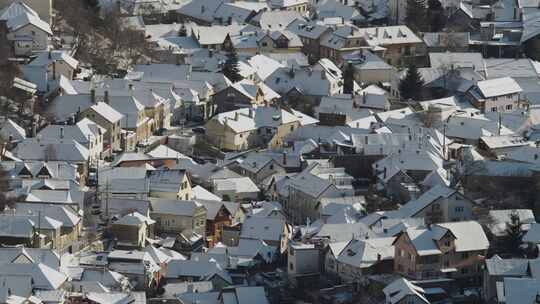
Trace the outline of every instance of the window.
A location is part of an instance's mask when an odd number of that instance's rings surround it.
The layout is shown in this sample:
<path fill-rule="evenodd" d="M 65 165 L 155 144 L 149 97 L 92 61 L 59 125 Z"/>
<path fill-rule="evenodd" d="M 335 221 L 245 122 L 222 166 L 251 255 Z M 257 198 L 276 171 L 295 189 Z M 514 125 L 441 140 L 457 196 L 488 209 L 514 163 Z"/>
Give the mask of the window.
<path fill-rule="evenodd" d="M 270 170 L 273 170 L 274 169 L 274 165 L 272 164 L 269 166 Z"/>
<path fill-rule="evenodd" d="M 289 268 L 292 272 L 294 269 L 293 263 L 289 263 Z"/>
<path fill-rule="evenodd" d="M 294 125 L 291 125 L 290 127 L 290 131 L 294 131 Z"/>
<path fill-rule="evenodd" d="M 449 240 L 445 240 L 444 245 L 446 247 L 450 247 L 450 241 Z"/>
<path fill-rule="evenodd" d="M 439 204 L 434 204 L 432 208 L 434 209 L 432 210 L 439 210 L 440 208 Z"/>
<path fill-rule="evenodd" d="M 491 110 L 491 112 L 496 112 L 497 111 L 497 107 L 492 107 Z"/>
<path fill-rule="evenodd" d="M 457 213 L 462 212 L 464 211 L 464 207 L 460 206 L 461 207 L 455 207 L 455 212 L 459 212 Z"/>
<path fill-rule="evenodd" d="M 512 110 L 512 107 L 514 106 L 510 105 L 506 105 L 506 110 Z"/>
<path fill-rule="evenodd" d="M 262 46 L 265 47 L 269 46 L 268 45 L 268 43 L 266 42 L 262 42 Z"/>
<path fill-rule="evenodd" d="M 464 252 L 461 254 L 462 258 L 463 259 L 467 259 L 469 257 L 469 253 L 468 252 Z"/>

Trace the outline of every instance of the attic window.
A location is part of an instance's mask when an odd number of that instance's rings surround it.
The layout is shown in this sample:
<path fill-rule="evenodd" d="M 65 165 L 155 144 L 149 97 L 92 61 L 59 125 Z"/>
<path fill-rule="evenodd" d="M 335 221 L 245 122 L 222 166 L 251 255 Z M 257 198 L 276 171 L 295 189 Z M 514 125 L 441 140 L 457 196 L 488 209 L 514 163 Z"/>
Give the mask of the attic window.
<path fill-rule="evenodd" d="M 357 253 L 353 251 L 354 250 L 348 249 L 347 252 L 348 256 L 353 256 Z"/>

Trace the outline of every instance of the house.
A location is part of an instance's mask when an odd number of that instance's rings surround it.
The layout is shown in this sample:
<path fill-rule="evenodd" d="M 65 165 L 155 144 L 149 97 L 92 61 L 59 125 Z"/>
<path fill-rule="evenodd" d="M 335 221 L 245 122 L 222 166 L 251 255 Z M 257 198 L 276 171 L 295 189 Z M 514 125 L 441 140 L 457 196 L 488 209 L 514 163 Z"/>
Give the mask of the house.
<path fill-rule="evenodd" d="M 473 219 L 472 211 L 474 202 L 456 190 L 442 185 L 437 185 L 432 188 L 415 199 L 408 202 L 402 206 L 399 210 L 403 217 L 423 217 L 427 224 L 435 223 L 456 222 L 471 220 Z"/>
<path fill-rule="evenodd" d="M 207 211 L 206 226 L 206 239 L 209 247 L 212 247 L 222 241 L 223 228 L 233 225 L 235 222 L 236 212 L 242 212 L 235 202 L 225 202 L 218 200 L 207 200 L 194 198 L 197 202 L 204 206 Z"/>
<path fill-rule="evenodd" d="M 426 290 L 416 285 L 405 278 L 399 278 L 388 285 L 383 289 L 386 299 L 385 303 L 390 304 L 406 304 L 410 303 L 421 304 L 428 304 L 432 303 L 426 298 Z"/>
<path fill-rule="evenodd" d="M 49 125 L 40 131 L 38 134 L 44 140 L 52 139 L 57 140 L 73 140 L 79 143 L 88 149 L 90 161 L 93 164 L 102 158 L 101 155 L 104 145 L 103 136 L 107 130 L 88 118 L 85 118 L 73 125 Z"/>
<path fill-rule="evenodd" d="M 395 239 L 394 237 L 387 237 L 383 238 L 378 238 L 360 239 L 354 238 L 347 243 L 337 256 L 333 256 L 334 252 L 329 252 L 330 256 L 326 259 L 329 263 L 327 272 L 335 273 L 341 282 L 353 282 L 364 279 L 366 275 L 374 274 L 389 273 L 393 272 L 394 247 L 393 243 Z"/>
<path fill-rule="evenodd" d="M 206 261 L 186 260 L 184 261 L 176 260 L 169 263 L 165 276 L 167 282 L 186 282 L 211 281 L 215 289 L 219 290 L 233 284 L 230 274 L 214 261 Z"/>
<path fill-rule="evenodd" d="M 163 199 L 155 198 L 151 198 L 151 218 L 156 221 L 156 231 L 160 233 L 175 235 L 178 235 L 184 231 L 196 233 L 201 236 L 204 236 L 206 231 L 206 210 L 204 206 L 196 201 Z"/>
<path fill-rule="evenodd" d="M 232 111 L 242 108 L 267 105 L 271 105 L 280 98 L 280 95 L 271 89 L 262 82 L 257 83 L 249 80 L 244 80 L 233 84 L 224 90 L 218 92 L 212 97 L 213 101 L 217 106 L 217 113 Z"/>
<path fill-rule="evenodd" d="M 500 112 L 511 111 L 518 108 L 521 108 L 525 102 L 521 96 L 522 88 L 512 77 L 503 77 L 499 78 L 479 81 L 476 85 L 467 91 L 467 97 L 470 102 L 483 113 L 486 112 Z"/>
<path fill-rule="evenodd" d="M 264 287 L 260 286 L 246 286 L 244 287 L 226 288 L 221 291 L 218 298 L 222 303 L 239 304 L 247 304 L 251 303 L 270 304 L 270 302 L 266 294 Z"/>
<path fill-rule="evenodd" d="M 241 238 L 245 238 L 260 239 L 270 246 L 273 246 L 279 249 L 279 252 L 283 253 L 287 248 L 287 243 L 291 235 L 291 229 L 287 223 L 281 219 L 277 218 L 247 217 L 242 225 L 240 234 Z"/>
<path fill-rule="evenodd" d="M 133 212 L 125 215 L 112 223 L 110 230 L 113 238 L 116 242 L 116 247 L 139 248 L 145 247 L 147 237 L 153 237 L 154 231 L 154 224 L 157 222 L 150 218 L 137 212 Z"/>
<path fill-rule="evenodd" d="M 144 167 L 100 167 L 98 173 L 98 186 L 101 190 L 99 194 L 101 200 L 109 199 L 113 198 L 124 199 L 147 200 L 149 193 L 149 181 L 147 178 L 147 169 Z"/>
<path fill-rule="evenodd" d="M 53 140 L 55 139 L 42 140 L 38 138 L 30 138 L 18 144 L 14 151 L 15 155 L 19 158 L 26 161 L 66 161 L 77 166 L 77 172 L 83 176 L 85 173 L 87 168 L 90 155 L 88 150 L 84 146 L 73 140 Z"/>
<path fill-rule="evenodd" d="M 152 197 L 168 199 L 174 199 L 189 200 L 193 198 L 191 182 L 187 173 L 185 170 L 152 170 L 147 172 L 147 177 L 149 181 L 149 196 Z"/>
<path fill-rule="evenodd" d="M 520 278 L 529 276 L 529 272 L 532 265 L 531 261 L 527 259 L 503 259 L 496 255 L 494 257 L 485 260 L 485 269 L 483 277 L 483 297 L 486 301 L 490 301 L 498 297 L 500 285 L 503 284 L 506 278 Z"/>
<path fill-rule="evenodd" d="M 99 261 L 104 260 L 108 264 L 108 268 L 111 270 L 121 274 L 128 278 L 130 282 L 133 282 L 133 290 L 144 290 L 148 288 L 155 288 L 155 286 L 159 286 L 161 279 L 165 271 L 165 265 L 157 264 L 150 254 L 146 251 L 132 250 L 119 250 L 117 249 L 110 252 L 101 258 L 98 258 L 99 254 L 93 257 Z"/>
<path fill-rule="evenodd" d="M 254 182 L 259 185 L 266 179 L 277 174 L 285 174 L 286 170 L 282 164 L 288 165 L 287 164 L 288 155 L 284 153 L 281 161 L 275 159 L 273 155 L 262 152 L 254 152 L 249 154 L 244 158 L 237 160 L 238 164 L 237 166 L 231 166 L 232 170 L 242 175 L 250 178 Z"/>
<path fill-rule="evenodd" d="M 79 249 L 79 239 L 81 235 L 83 223 L 80 214 L 75 210 L 67 206 L 44 203 L 26 203 L 20 202 L 15 204 L 15 213 L 21 215 L 32 215 L 37 216 L 39 215 L 59 221 L 62 225 L 60 229 L 60 236 L 56 245 L 56 248 L 64 252 L 72 252 Z"/>
<path fill-rule="evenodd" d="M 307 219 L 315 220 L 320 218 L 320 211 L 322 208 L 321 202 L 322 198 L 348 196 L 352 196 L 351 187 L 340 187 L 346 185 L 345 181 L 340 179 L 339 175 L 335 175 L 330 171 L 320 176 L 316 171 L 317 165 L 311 165 L 302 172 L 290 177 L 286 175 L 283 180 L 275 181 L 270 185 L 273 195 L 282 202 L 285 212 L 294 223 L 304 223 Z"/>
<path fill-rule="evenodd" d="M 47 71 L 47 78 L 53 80 L 59 80 L 63 76 L 69 80 L 72 80 L 75 74 L 75 70 L 78 68 L 79 62 L 71 56 L 65 51 L 59 50 L 51 50 L 49 51 L 44 51 L 37 53 L 37 57 L 28 64 L 28 67 L 36 68 L 41 67 L 45 68 Z"/>
<path fill-rule="evenodd" d="M 461 281 L 472 286 L 480 284 L 482 275 L 481 266 L 489 246 L 489 242 L 480 224 L 473 221 L 432 224 L 427 227 L 409 227 L 398 234 L 394 243 L 395 248 L 394 263 L 394 271 L 406 277 L 418 280 L 423 279 L 447 277 Z"/>
<path fill-rule="evenodd" d="M 260 190 L 254 182 L 250 178 L 246 177 L 240 177 L 238 178 L 219 179 L 214 181 L 213 193 L 220 197 L 224 200 L 229 201 L 256 200 L 259 196 Z"/>
<path fill-rule="evenodd" d="M 321 249 L 312 244 L 307 244 L 290 242 L 288 245 L 287 255 L 288 253 L 287 262 L 287 272 L 289 279 L 294 286 L 305 286 L 306 283 L 310 282 L 309 278 L 314 276 L 316 277 L 321 273 L 320 264 L 320 259 Z"/>
<path fill-rule="evenodd" d="M 301 14 L 306 14 L 308 10 L 308 5 L 309 7 L 310 3 L 308 0 L 270 0 L 270 6 L 274 9 L 280 10 L 293 11 L 297 12 Z"/>
<path fill-rule="evenodd" d="M 287 26 L 288 30 L 296 34 L 300 39 L 303 45 L 302 52 L 306 53 L 312 61 L 320 60 L 320 43 L 322 36 L 332 31 L 331 30 L 330 27 L 312 22 L 306 22 L 300 19 L 296 19 Z"/>
<path fill-rule="evenodd" d="M 67 280 L 67 276 L 60 271 L 52 268 L 43 263 L 38 262 L 36 263 L 4 263 L 0 264 L 0 272 L 5 279 L 4 282 L 15 282 L 21 285 L 11 285 L 14 291 L 26 290 L 29 291 L 35 290 L 50 291 L 55 291 L 61 289 L 65 284 Z M 29 294 L 25 296 L 31 296 Z"/>
<path fill-rule="evenodd" d="M 45 51 L 49 43 L 49 39 L 52 35 L 52 31 L 49 24 L 45 21 L 41 19 L 39 15 L 30 7 L 22 3 L 13 3 L 1 11 L 2 23 L 5 24 L 7 32 L 6 38 L 13 43 L 14 54 L 17 56 L 28 56 L 37 51 Z"/>
<path fill-rule="evenodd" d="M 294 99 L 302 96 L 317 101 L 324 96 L 333 95 L 342 93 L 342 71 L 332 61 L 326 58 L 321 58 L 315 65 L 308 67 L 279 67 L 269 74 L 264 80 L 265 84 L 273 90 L 282 96 L 283 99 Z"/>
<path fill-rule="evenodd" d="M 50 24 L 51 22 L 53 6 L 52 4 L 53 0 L 0 0 L 0 9 L 6 7 L 10 7 L 10 5 L 20 2 L 25 4 L 28 7 L 32 8 L 41 19 Z"/>
<path fill-rule="evenodd" d="M 338 63 L 342 63 L 344 54 L 353 51 L 368 47 L 374 50 L 381 47 L 385 49 L 380 56 L 389 64 L 396 66 L 401 66 L 421 55 L 424 51 L 424 46 L 423 41 L 412 32 L 408 27 L 403 25 L 361 28 L 351 25 L 346 25 L 338 28 L 333 32 L 326 35 L 321 39 L 321 48 L 320 53 L 322 57 L 326 57 Z"/>
<path fill-rule="evenodd" d="M 179 21 L 185 22 L 192 21 L 198 24 L 211 25 L 214 20 L 214 15 L 216 11 L 226 2 L 221 0 L 217 1 L 211 0 L 203 0 L 201 1 L 191 1 L 185 5 L 181 7 L 175 12 Z"/>
<path fill-rule="evenodd" d="M 483 136 L 480 138 L 478 148 L 483 151 L 487 154 L 495 158 L 504 156 L 510 154 L 514 151 L 518 152 L 513 155 L 519 154 L 520 148 L 529 146 L 529 142 L 524 138 L 520 136 L 512 135 L 502 135 L 500 136 L 495 135 L 491 136 Z"/>
<path fill-rule="evenodd" d="M 35 215 L 5 214 L 0 214 L 0 243 L 7 245 L 23 245 L 35 248 L 52 248 L 60 250 L 63 250 L 60 240 L 62 222 L 56 220 L 43 215 Z"/>
<path fill-rule="evenodd" d="M 107 104 L 103 102 L 93 103 L 92 104 L 90 96 L 80 95 L 63 95 L 56 98 L 50 108 L 49 112 L 55 117 L 55 121 L 58 122 L 66 121 L 79 112 L 80 119 L 88 118 L 107 131 L 104 134 L 104 144 L 103 151 L 116 151 L 120 149 L 121 137 L 120 139 L 121 130 L 120 121 L 123 119 L 124 115 L 118 112 Z"/>
<path fill-rule="evenodd" d="M 282 138 L 302 125 L 306 123 L 314 123 L 314 121 L 309 121 L 298 115 L 296 111 L 290 112 L 286 110 L 275 107 L 258 107 L 254 108 L 244 108 L 233 111 L 218 114 L 211 119 L 206 123 L 207 136 L 212 144 L 222 149 L 236 151 L 249 149 L 254 147 L 263 146 L 271 142 L 278 144 L 282 142 Z"/>

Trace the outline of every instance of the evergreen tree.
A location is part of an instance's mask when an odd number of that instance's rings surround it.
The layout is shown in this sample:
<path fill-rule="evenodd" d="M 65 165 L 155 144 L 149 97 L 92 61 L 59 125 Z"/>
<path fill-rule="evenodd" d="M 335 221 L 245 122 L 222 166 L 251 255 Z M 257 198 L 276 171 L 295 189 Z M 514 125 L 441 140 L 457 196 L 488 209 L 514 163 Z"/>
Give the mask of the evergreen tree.
<path fill-rule="evenodd" d="M 352 94 L 352 93 L 354 89 L 354 68 L 352 64 L 353 63 L 346 63 L 346 66 L 343 75 L 344 80 L 343 89 L 343 93 L 348 94 Z"/>
<path fill-rule="evenodd" d="M 409 67 L 405 76 L 401 81 L 399 85 L 399 89 L 401 98 L 406 100 L 410 99 L 415 100 L 420 100 L 422 96 L 422 89 L 424 82 L 416 66 L 414 64 Z"/>
<path fill-rule="evenodd" d="M 443 30 L 446 25 L 447 16 L 445 14 L 444 9 L 441 4 L 439 0 L 428 0 L 428 8 L 427 12 L 428 28 L 427 30 L 431 32 L 439 32 Z"/>
<path fill-rule="evenodd" d="M 510 214 L 510 222 L 506 223 L 506 227 L 507 239 L 505 246 L 509 252 L 519 255 L 522 255 L 523 251 L 521 250 L 522 238 L 525 232 L 521 228 L 522 224 L 518 214 L 514 212 Z"/>
<path fill-rule="evenodd" d="M 241 80 L 242 80 L 242 76 L 239 74 L 238 63 L 238 57 L 235 48 L 231 46 L 228 50 L 226 55 L 227 57 L 222 69 L 223 74 L 230 80 L 233 82 L 237 82 Z"/>
<path fill-rule="evenodd" d="M 407 0 L 407 5 L 405 22 L 407 26 L 416 32 L 425 31 L 427 30 L 427 19 L 428 21 L 427 15 L 426 0 Z"/>

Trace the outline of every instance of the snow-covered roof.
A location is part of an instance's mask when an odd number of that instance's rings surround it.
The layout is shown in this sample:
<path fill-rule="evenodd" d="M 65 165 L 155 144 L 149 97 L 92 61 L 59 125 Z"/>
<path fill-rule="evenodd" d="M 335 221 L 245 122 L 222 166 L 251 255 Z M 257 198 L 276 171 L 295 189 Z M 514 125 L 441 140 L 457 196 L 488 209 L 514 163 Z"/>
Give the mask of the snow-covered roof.
<path fill-rule="evenodd" d="M 42 20 L 36 15 L 26 12 L 25 12 L 7 20 L 7 26 L 10 31 L 16 31 L 30 24 L 42 30 L 48 34 L 52 36 L 52 31 L 48 23 Z"/>
<path fill-rule="evenodd" d="M 26 131 L 22 127 L 12 120 L 10 119 L 6 119 L 0 125 L 0 137 L 5 140 L 7 140 L 11 137 L 13 138 L 12 139 L 16 141 L 20 141 L 26 139 Z"/>
<path fill-rule="evenodd" d="M 344 263 L 357 268 L 367 268 L 383 260 L 393 260 L 395 252 L 395 249 L 393 243 L 395 239 L 394 237 L 387 237 L 387 238 L 353 239 L 341 252 L 337 259 L 339 262 Z"/>
<path fill-rule="evenodd" d="M 286 224 L 282 219 L 276 218 L 252 217 L 247 217 L 243 223 L 241 233 L 241 237 L 246 238 L 250 238 L 259 239 L 267 241 L 280 241 Z"/>
<path fill-rule="evenodd" d="M 37 53 L 37 57 L 29 63 L 29 66 L 48 66 L 54 62 L 59 61 L 63 61 L 73 69 L 77 69 L 79 62 L 67 53 L 69 52 L 62 50 L 52 50 L 50 51 L 45 51 Z"/>
<path fill-rule="evenodd" d="M 480 92 L 484 98 L 488 98 L 505 95 L 518 93 L 522 92 L 522 88 L 520 86 L 513 78 L 509 77 L 504 77 L 500 78 L 492 79 L 477 82 L 477 86 Z"/>
<path fill-rule="evenodd" d="M 201 204 L 195 201 L 184 201 L 165 199 L 157 199 L 152 198 L 151 201 L 152 211 L 156 213 L 162 214 L 166 214 L 182 216 L 194 216 L 198 208 L 203 207 Z"/>
<path fill-rule="evenodd" d="M 14 1 L 9 5 L 1 10 L 0 11 L 0 21 L 6 21 L 25 13 L 39 17 L 39 16 L 32 8 L 21 1 Z"/>
<path fill-rule="evenodd" d="M 413 217 L 419 212 L 423 210 L 431 204 L 440 198 L 447 198 L 456 193 L 457 190 L 441 185 L 437 185 L 421 195 L 416 199 L 412 200 L 408 202 L 399 209 L 402 214 L 406 217 Z"/>
<path fill-rule="evenodd" d="M 256 107 L 254 108 L 244 108 L 232 111 L 221 113 L 212 118 L 222 125 L 230 128 L 234 131 L 240 133 L 255 130 L 264 127 L 277 127 L 281 125 L 300 121 L 299 118 L 286 110 L 274 107 Z"/>
<path fill-rule="evenodd" d="M 421 301 L 426 304 L 430 304 L 430 303 L 425 296 L 425 290 L 422 288 L 415 285 L 406 279 L 404 278 L 399 278 L 384 288 L 383 291 L 389 304 L 396 304 L 401 302 L 405 298 L 409 296 L 415 297 Z"/>

